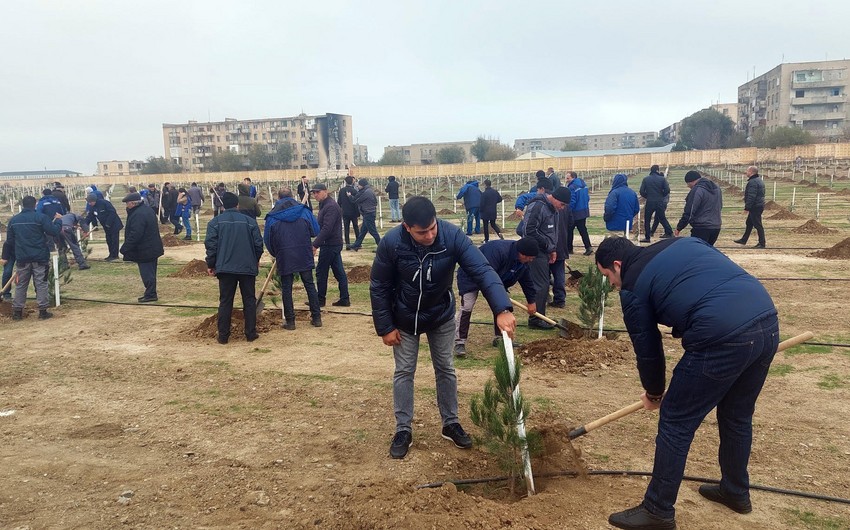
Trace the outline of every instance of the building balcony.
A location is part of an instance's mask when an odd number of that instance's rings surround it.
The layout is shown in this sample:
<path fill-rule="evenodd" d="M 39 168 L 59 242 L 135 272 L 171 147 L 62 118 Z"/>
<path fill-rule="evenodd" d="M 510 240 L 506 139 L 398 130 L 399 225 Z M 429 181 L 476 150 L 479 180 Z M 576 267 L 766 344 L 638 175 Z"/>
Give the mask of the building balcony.
<path fill-rule="evenodd" d="M 802 89 L 825 88 L 835 88 L 847 86 L 847 79 L 838 79 L 836 80 L 808 82 L 792 82 L 791 89 Z"/>
<path fill-rule="evenodd" d="M 796 98 L 791 98 L 791 105 L 799 106 L 802 105 L 825 104 L 842 104 L 846 102 L 846 96 L 844 95 L 834 96 L 830 95 L 828 96 L 816 96 Z"/>
<path fill-rule="evenodd" d="M 797 122 L 801 121 L 806 122 L 815 121 L 838 120 L 843 120 L 847 118 L 847 114 L 844 112 L 821 112 L 817 113 L 790 113 L 790 119 Z"/>

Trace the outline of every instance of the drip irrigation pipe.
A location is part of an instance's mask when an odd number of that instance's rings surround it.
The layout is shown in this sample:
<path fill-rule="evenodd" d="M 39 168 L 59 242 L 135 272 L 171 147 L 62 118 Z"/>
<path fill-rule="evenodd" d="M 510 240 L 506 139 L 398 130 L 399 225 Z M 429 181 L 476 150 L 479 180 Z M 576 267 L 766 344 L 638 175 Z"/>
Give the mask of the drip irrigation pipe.
<path fill-rule="evenodd" d="M 751 484 L 749 489 L 760 491 L 843 504 L 850 504 L 850 499 L 776 487 Z M 474 479 L 461 479 L 430 483 L 416 486 L 416 489 L 435 488 L 440 487 L 447 483 L 451 483 L 455 485 L 468 485 L 492 482 L 507 481 L 513 478 L 508 476 L 499 476 Z M 586 474 L 590 476 L 630 476 L 651 477 L 653 472 L 625 470 L 588 470 Z M 565 471 L 556 473 L 536 474 L 535 477 L 547 478 L 570 477 L 576 477 L 580 473 L 573 471 Z M 684 481 L 699 482 L 709 484 L 719 484 L 720 480 L 686 475 L 682 477 Z"/>

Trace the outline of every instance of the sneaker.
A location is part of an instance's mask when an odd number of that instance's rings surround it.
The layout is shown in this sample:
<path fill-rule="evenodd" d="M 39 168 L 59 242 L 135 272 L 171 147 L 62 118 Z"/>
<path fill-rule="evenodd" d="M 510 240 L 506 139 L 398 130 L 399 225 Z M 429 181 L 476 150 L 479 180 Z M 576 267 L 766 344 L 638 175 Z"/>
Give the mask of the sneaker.
<path fill-rule="evenodd" d="M 311 320 L 311 325 L 315 327 L 322 327 L 322 322 L 321 318 L 315 318 Z"/>
<path fill-rule="evenodd" d="M 219 335 L 217 337 L 217 342 L 220 344 L 227 344 L 230 337 Z"/>
<path fill-rule="evenodd" d="M 13 321 L 18 321 L 22 320 L 23 316 L 22 311 L 21 309 L 13 309 L 12 318 Z"/>
<path fill-rule="evenodd" d="M 246 338 L 247 342 L 252 342 L 259 338 L 259 334 L 258 333 L 254 333 L 251 335 L 246 335 Z"/>
<path fill-rule="evenodd" d="M 294 321 L 288 321 L 283 323 L 282 328 L 288 330 L 293 330 L 296 328 L 295 323 Z"/>
<path fill-rule="evenodd" d="M 591 248 L 587 248 L 583 254 L 583 255 L 588 256 L 592 255 L 594 252 Z"/>
<path fill-rule="evenodd" d="M 721 491 L 719 485 L 702 484 L 699 488 L 699 494 L 710 501 L 722 504 L 736 512 L 742 514 L 747 514 L 751 512 L 752 508 L 750 500 L 737 500 L 724 496 Z"/>
<path fill-rule="evenodd" d="M 183 240 L 187 240 L 191 241 L 192 239 L 193 238 L 189 235 L 186 235 L 183 239 Z"/>
<path fill-rule="evenodd" d="M 555 302 L 548 304 L 549 307 L 558 308 L 565 308 L 565 302 Z"/>
<path fill-rule="evenodd" d="M 79 266 L 79 270 L 87 270 L 91 268 L 91 266 L 87 264 L 84 264 Z"/>
<path fill-rule="evenodd" d="M 734 243 L 742 245 L 746 245 L 746 241 L 742 239 L 738 239 L 733 241 Z"/>
<path fill-rule="evenodd" d="M 50 312 L 45 309 L 40 309 L 39 312 L 38 319 L 43 320 L 51 318 L 54 316 L 53 313 Z"/>
<path fill-rule="evenodd" d="M 636 507 L 629 509 L 610 515 L 608 519 L 608 523 L 615 527 L 623 529 L 670 530 L 676 530 L 675 518 L 663 518 L 649 512 L 642 503 Z"/>
<path fill-rule="evenodd" d="M 351 306 L 350 300 L 346 299 L 345 301 L 341 299 L 337 301 L 332 303 L 332 306 L 343 307 L 347 307 Z"/>
<path fill-rule="evenodd" d="M 442 437 L 453 442 L 458 448 L 467 449 L 471 448 L 473 443 L 471 438 L 463 429 L 459 423 L 452 423 L 442 428 Z"/>
<path fill-rule="evenodd" d="M 463 344 L 455 344 L 454 349 L 453 347 L 453 352 L 456 357 L 464 357 L 466 356 L 466 352 L 465 345 Z"/>
<path fill-rule="evenodd" d="M 672 233 L 665 233 L 658 237 L 661 239 L 665 239 L 674 237 Z"/>
<path fill-rule="evenodd" d="M 395 459 L 403 459 L 406 455 L 413 442 L 412 439 L 412 432 L 405 430 L 397 431 L 393 438 L 390 449 L 390 456 Z"/>

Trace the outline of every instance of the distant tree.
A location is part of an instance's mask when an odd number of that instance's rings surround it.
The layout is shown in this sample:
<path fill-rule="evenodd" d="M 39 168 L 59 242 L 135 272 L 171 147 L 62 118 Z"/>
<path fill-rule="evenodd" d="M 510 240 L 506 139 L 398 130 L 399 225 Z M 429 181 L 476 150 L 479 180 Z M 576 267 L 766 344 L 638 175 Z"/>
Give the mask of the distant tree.
<path fill-rule="evenodd" d="M 493 144 L 493 141 L 482 136 L 478 136 L 476 140 L 473 144 L 470 149 L 471 154 L 475 157 L 477 161 L 482 161 L 486 160 L 487 153 L 491 148 Z"/>
<path fill-rule="evenodd" d="M 463 163 L 465 160 L 465 153 L 462 147 L 458 146 L 449 146 L 438 150 L 435 155 L 436 163 L 445 164 L 450 164 Z"/>
<path fill-rule="evenodd" d="M 561 151 L 582 151 L 587 149 L 586 145 L 582 142 L 571 140 L 567 140 L 562 147 Z"/>
<path fill-rule="evenodd" d="M 795 145 L 807 145 L 815 142 L 814 138 L 811 133 L 802 129 L 795 127 L 778 127 L 772 131 L 764 133 L 753 140 L 753 144 L 759 147 L 769 148 L 784 147 Z"/>
<path fill-rule="evenodd" d="M 213 154 L 211 162 L 207 165 L 209 170 L 215 172 L 219 172 L 240 171 L 245 169 L 244 163 L 245 161 L 244 157 L 235 152 L 227 150 Z"/>
<path fill-rule="evenodd" d="M 646 144 L 646 147 L 663 147 L 671 143 L 662 138 L 659 138 L 655 140 Z"/>
<path fill-rule="evenodd" d="M 182 167 L 172 160 L 167 159 L 163 157 L 156 157 L 152 156 L 147 158 L 142 168 L 142 174 L 161 174 L 178 173 L 182 172 Z"/>
<path fill-rule="evenodd" d="M 485 155 L 484 161 L 512 160 L 516 158 L 517 154 L 513 148 L 507 145 L 498 143 L 492 145 Z"/>
<path fill-rule="evenodd" d="M 283 142 L 278 144 L 276 149 L 272 156 L 273 156 L 273 167 L 280 169 L 286 169 L 290 168 L 294 157 L 293 149 L 291 144 L 287 142 Z"/>
<path fill-rule="evenodd" d="M 264 144 L 254 144 L 248 154 L 248 159 L 250 163 L 250 168 L 253 170 L 267 170 L 272 168 L 274 164 L 274 155 L 268 151 L 268 146 Z"/>
<path fill-rule="evenodd" d="M 743 134 L 736 132 L 734 122 L 727 116 L 713 109 L 705 109 L 693 114 L 682 121 L 680 140 L 681 144 L 687 149 L 718 149 L 739 147 L 745 144 L 746 140 Z"/>
<path fill-rule="evenodd" d="M 393 165 L 405 165 L 405 160 L 403 154 L 400 150 L 392 150 L 390 151 L 385 151 L 382 157 L 377 161 L 378 165 L 386 166 Z"/>

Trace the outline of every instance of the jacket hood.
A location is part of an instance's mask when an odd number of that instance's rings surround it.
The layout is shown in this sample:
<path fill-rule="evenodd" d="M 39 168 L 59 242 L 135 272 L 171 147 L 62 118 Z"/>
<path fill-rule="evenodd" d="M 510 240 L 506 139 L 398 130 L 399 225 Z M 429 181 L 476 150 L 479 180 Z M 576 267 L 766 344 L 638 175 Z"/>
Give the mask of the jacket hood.
<path fill-rule="evenodd" d="M 584 180 L 579 177 L 577 177 L 571 181 L 568 186 L 574 186 L 578 189 L 585 188 L 586 184 Z"/>
<path fill-rule="evenodd" d="M 694 187 L 698 187 L 702 188 L 708 192 L 715 195 L 720 194 L 721 190 L 717 184 L 710 180 L 705 178 L 701 178 L 695 185 Z"/>
<path fill-rule="evenodd" d="M 293 198 L 288 197 L 283 199 L 278 203 L 281 209 L 273 212 L 266 215 L 266 219 L 272 219 L 285 222 L 293 222 L 302 217 L 303 210 L 308 209 L 307 206 L 297 201 Z"/>
<path fill-rule="evenodd" d="M 627 176 L 624 174 L 618 174 L 614 176 L 612 184 L 611 189 L 614 189 L 620 187 L 628 187 Z"/>
<path fill-rule="evenodd" d="M 479 187 L 479 182 L 476 180 L 471 180 L 466 183 L 466 184 L 472 186 Z"/>
<path fill-rule="evenodd" d="M 242 183 L 241 183 L 237 185 L 239 195 L 248 196 L 250 195 L 250 186 L 246 184 Z"/>

